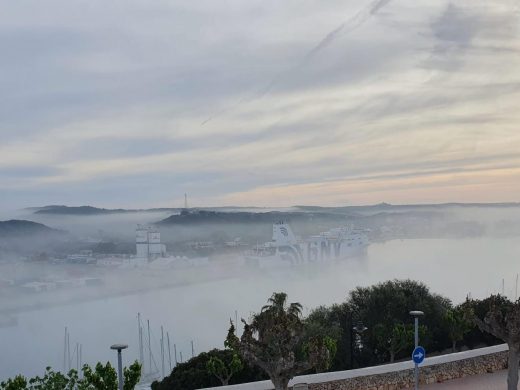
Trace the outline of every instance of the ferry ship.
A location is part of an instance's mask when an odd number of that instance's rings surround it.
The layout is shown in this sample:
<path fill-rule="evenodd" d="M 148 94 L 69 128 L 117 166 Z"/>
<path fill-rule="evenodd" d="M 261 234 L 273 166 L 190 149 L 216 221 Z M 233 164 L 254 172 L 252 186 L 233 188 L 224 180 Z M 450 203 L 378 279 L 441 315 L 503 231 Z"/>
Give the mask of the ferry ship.
<path fill-rule="evenodd" d="M 296 237 L 287 223 L 283 222 L 273 224 L 272 241 L 255 246 L 244 254 L 246 264 L 262 267 L 279 266 L 291 266 L 300 264 L 339 260 L 351 257 L 361 256 L 366 253 L 369 241 L 365 231 L 351 227 L 339 227 L 304 239 L 300 239 Z"/>

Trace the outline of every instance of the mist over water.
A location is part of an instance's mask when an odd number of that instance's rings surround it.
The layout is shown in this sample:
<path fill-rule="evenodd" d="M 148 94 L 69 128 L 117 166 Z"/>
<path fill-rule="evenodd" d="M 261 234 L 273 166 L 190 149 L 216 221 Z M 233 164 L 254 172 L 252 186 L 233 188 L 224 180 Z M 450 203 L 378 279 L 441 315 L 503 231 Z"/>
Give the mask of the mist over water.
<path fill-rule="evenodd" d="M 463 301 L 469 292 L 474 297 L 484 297 L 492 293 L 501 292 L 503 278 L 505 282 L 505 294 L 514 299 L 516 274 L 520 272 L 520 240 L 516 237 L 499 238 L 486 236 L 477 238 L 457 239 L 404 239 L 370 244 L 366 257 L 349 259 L 342 262 L 282 269 L 263 270 L 259 272 L 245 269 L 229 278 L 208 282 L 138 293 L 120 297 L 107 296 L 97 300 L 24 312 L 15 314 L 18 325 L 0 329 L 0 341 L 3 351 L 0 369 L 0 379 L 20 373 L 27 375 L 41 374 L 47 364 L 60 371 L 63 365 L 64 327 L 68 327 L 70 333 L 71 355 L 77 341 L 83 345 L 83 360 L 88 363 L 110 360 L 115 364 L 115 354 L 108 349 L 110 345 L 117 342 L 129 343 L 129 349 L 123 354 L 127 363 L 138 358 L 137 312 L 141 313 L 143 320 L 150 319 L 152 331 L 152 348 L 155 361 L 160 370 L 160 326 L 170 333 L 172 349 L 175 342 L 178 352 L 182 351 L 184 359 L 191 357 L 191 340 L 194 341 L 195 354 L 215 347 L 222 348 L 230 318 L 234 318 L 236 310 L 239 317 L 248 318 L 252 312 L 258 311 L 274 291 L 286 291 L 290 300 L 302 303 L 305 315 L 316 306 L 342 302 L 352 288 L 395 278 L 409 278 L 426 283 L 433 292 L 439 293 L 457 302 Z M 200 268 L 199 273 L 214 272 Z M 149 356 L 145 353 L 145 364 Z"/>

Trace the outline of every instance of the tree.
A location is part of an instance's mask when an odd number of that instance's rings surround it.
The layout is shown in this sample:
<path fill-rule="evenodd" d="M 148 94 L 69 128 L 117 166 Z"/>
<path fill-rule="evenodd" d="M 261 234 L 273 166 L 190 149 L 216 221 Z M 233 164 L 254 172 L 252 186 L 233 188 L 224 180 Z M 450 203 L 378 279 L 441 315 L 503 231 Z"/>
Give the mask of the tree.
<path fill-rule="evenodd" d="M 445 329 L 442 325 L 442 319 L 445 311 L 451 307 L 451 303 L 447 298 L 431 293 L 424 284 L 410 280 L 392 280 L 368 287 L 358 287 L 350 292 L 346 305 L 356 319 L 362 323 L 367 329 L 361 336 L 365 361 L 360 362 L 364 365 L 382 364 L 391 358 L 389 351 L 381 342 L 381 332 L 379 328 L 383 326 L 385 330 L 383 339 L 390 340 L 395 324 L 412 324 L 412 319 L 408 312 L 412 310 L 422 310 L 425 314 L 421 322 L 424 326 L 421 338 L 421 344 L 430 350 L 441 350 L 451 344 Z M 395 358 L 404 357 L 404 350 L 395 353 Z"/>
<path fill-rule="evenodd" d="M 123 367 L 123 379 L 124 377 L 123 388 L 125 390 L 133 390 L 139 382 L 141 378 L 141 372 L 142 366 L 136 361 L 128 367 Z"/>
<path fill-rule="evenodd" d="M 243 366 L 242 362 L 239 357 L 235 352 L 231 361 L 229 365 L 228 365 L 218 357 L 211 357 L 207 364 L 207 368 L 209 372 L 217 377 L 222 383 L 223 386 L 228 385 L 230 378 L 236 373 L 242 370 Z"/>
<path fill-rule="evenodd" d="M 344 304 L 340 305 L 335 304 L 329 307 L 321 306 L 311 311 L 310 315 L 304 320 L 305 332 L 307 338 L 316 337 L 328 338 L 329 342 L 333 342 L 333 349 L 330 357 L 329 370 L 335 371 L 350 368 L 351 366 L 351 346 L 349 330 L 352 322 L 348 320 L 346 308 Z"/>
<path fill-rule="evenodd" d="M 83 370 L 84 376 L 85 381 L 93 386 L 97 390 L 113 390 L 117 389 L 118 383 L 117 374 L 115 370 L 108 361 L 105 366 L 101 363 L 97 363 L 93 371 L 89 366 L 85 366 Z"/>
<path fill-rule="evenodd" d="M 50 367 L 46 367 L 45 373 L 43 377 L 36 376 L 36 377 L 29 380 L 30 389 L 41 390 L 75 390 L 76 386 L 80 389 L 87 389 L 86 384 L 89 382 L 78 383 L 78 374 L 76 370 L 70 370 L 67 374 L 63 374 L 59 372 L 54 372 Z"/>
<path fill-rule="evenodd" d="M 233 324 L 228 331 L 227 344 L 236 351 L 249 363 L 258 366 L 267 373 L 276 390 L 286 390 L 290 380 L 296 375 L 314 368 L 322 368 L 330 364 L 330 352 L 324 338 L 314 337 L 305 340 L 305 330 L 301 314 L 302 306 L 298 303 L 287 304 L 287 295 L 283 293 L 274 293 L 260 313 L 254 315 L 250 324 L 243 320 L 244 330 L 240 339 L 235 335 Z"/>
<path fill-rule="evenodd" d="M 480 318 L 484 318 L 489 310 L 490 306 L 498 299 L 502 299 L 502 297 L 495 296 L 491 296 L 484 299 L 468 299 L 463 303 L 459 305 L 464 312 L 466 317 L 472 325 L 470 331 L 464 336 L 463 343 L 472 349 L 484 346 L 488 346 L 502 344 L 504 341 L 489 333 L 482 331 L 475 323 L 473 319 L 474 315 Z M 503 298 L 505 303 L 506 298 Z"/>
<path fill-rule="evenodd" d="M 374 330 L 379 348 L 388 352 L 390 357 L 390 363 L 393 363 L 397 354 L 406 348 L 411 346 L 413 343 L 414 332 L 410 324 L 407 326 L 402 323 L 395 324 L 393 327 L 389 327 L 382 323 L 376 325 Z"/>
<path fill-rule="evenodd" d="M 21 376 L 17 376 L 13 379 L 9 379 L 5 382 L 0 383 L 0 390 L 118 390 L 118 384 L 116 370 L 108 363 L 105 365 L 98 363 L 93 371 L 89 365 L 84 365 L 82 369 L 83 377 L 79 380 L 77 370 L 71 370 L 66 374 L 54 371 L 48 366 L 43 377 L 37 376 L 28 380 Z M 136 361 L 129 367 L 124 369 L 124 390 L 133 390 L 139 381 L 141 373 L 141 365 Z"/>
<path fill-rule="evenodd" d="M 208 371 L 207 365 L 211 358 L 217 358 L 229 366 L 236 352 L 229 349 L 222 350 L 214 349 L 208 352 L 203 352 L 186 362 L 177 364 L 169 376 L 165 377 L 161 382 L 155 382 L 151 385 L 153 390 L 191 390 L 209 387 L 215 387 L 221 385 L 221 381 L 214 375 Z M 255 381 L 268 379 L 266 375 L 258 368 L 250 366 L 247 362 L 243 362 L 243 368 L 232 376 L 228 383 L 231 384 L 236 384 Z"/>
<path fill-rule="evenodd" d="M 210 358 L 206 365 L 208 372 L 217 377 L 222 383 L 222 385 L 228 385 L 229 381 L 233 375 L 243 369 L 243 364 L 237 353 L 233 351 L 233 356 L 228 365 L 223 360 L 218 357 L 214 356 Z M 225 348 L 231 348 L 227 340 L 224 342 Z M 230 331 L 234 333 L 235 331 L 232 321 Z"/>
<path fill-rule="evenodd" d="M 456 352 L 456 346 L 457 342 L 463 340 L 466 333 L 470 331 L 472 327 L 472 323 L 468 319 L 464 312 L 463 308 L 459 305 L 457 308 L 451 309 L 446 310 L 443 320 L 449 337 L 452 343 L 452 353 Z"/>
<path fill-rule="evenodd" d="M 83 368 L 83 374 L 84 378 L 79 381 L 81 385 L 85 385 L 84 389 L 107 390 L 118 390 L 118 382 L 116 370 L 115 370 L 108 361 L 105 365 L 98 363 L 93 371 L 87 364 Z M 123 385 L 124 390 L 133 390 L 139 381 L 141 374 L 141 366 L 136 360 L 129 368 L 125 367 L 123 373 L 124 380 Z"/>
<path fill-rule="evenodd" d="M 26 389 L 27 385 L 27 381 L 26 378 L 20 375 L 18 375 L 12 379 L 10 378 L 6 381 L 0 383 L 0 389 L 5 390 L 21 390 Z"/>
<path fill-rule="evenodd" d="M 507 380 L 508 386 L 508 390 L 516 390 L 518 385 L 519 373 L 520 345 L 520 299 L 513 303 L 501 295 L 496 296 L 491 296 L 489 300 L 489 307 L 487 312 L 483 318 L 476 314 L 474 310 L 471 310 L 471 301 L 466 307 L 470 309 L 469 312 L 474 323 L 483 331 L 491 334 L 507 343 L 509 348 L 508 357 L 508 376 Z"/>

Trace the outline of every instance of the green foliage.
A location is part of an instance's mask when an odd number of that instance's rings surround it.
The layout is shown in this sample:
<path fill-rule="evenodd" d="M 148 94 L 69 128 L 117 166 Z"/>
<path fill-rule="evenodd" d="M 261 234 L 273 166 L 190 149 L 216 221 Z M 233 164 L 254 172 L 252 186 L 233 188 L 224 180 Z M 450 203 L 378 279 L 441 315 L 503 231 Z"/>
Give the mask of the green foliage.
<path fill-rule="evenodd" d="M 337 352 L 337 341 L 329 336 L 319 337 L 321 336 L 313 336 L 309 337 L 302 347 L 302 351 L 304 356 L 311 356 L 318 351 L 327 351 L 321 359 L 317 360 L 314 364 L 314 368 L 316 372 L 321 372 L 330 369 L 333 360 Z"/>
<path fill-rule="evenodd" d="M 351 292 L 347 301 L 347 306 L 352 312 L 354 317 L 368 328 L 362 335 L 362 343 L 365 354 L 365 360 L 361 364 L 366 365 L 385 363 L 392 357 L 387 342 L 392 343 L 394 328 L 397 324 L 412 324 L 412 319 L 408 313 L 412 310 L 420 310 L 427 313 L 420 321 L 425 327 L 422 332 L 421 344 L 429 350 L 441 350 L 450 344 L 446 331 L 442 324 L 442 319 L 446 310 L 451 308 L 451 303 L 447 298 L 431 293 L 424 284 L 409 280 L 392 280 L 369 287 L 358 287 Z M 405 357 L 409 351 L 399 347 L 403 344 L 398 336 L 392 344 L 401 351 L 395 353 L 395 358 Z M 396 335 L 403 331 L 395 329 Z"/>
<path fill-rule="evenodd" d="M 16 377 L 12 379 L 10 378 L 6 381 L 0 383 L 0 389 L 5 390 L 23 390 L 27 388 L 27 382 L 26 378 L 20 375 L 17 375 Z"/>
<path fill-rule="evenodd" d="M 13 379 L 9 379 L 5 382 L 0 383 L 0 390 L 117 390 L 118 386 L 117 375 L 116 371 L 108 362 L 105 366 L 98 362 L 94 370 L 89 365 L 84 365 L 82 369 L 83 374 L 83 378 L 79 379 L 78 374 L 76 370 L 71 370 L 65 375 L 59 372 L 55 372 L 48 366 L 43 377 L 37 376 L 28 380 L 19 375 Z M 139 381 L 141 373 L 141 367 L 138 362 L 134 362 L 130 367 L 124 369 L 124 390 L 133 390 Z"/>
<path fill-rule="evenodd" d="M 352 363 L 350 354 L 351 336 L 350 330 L 352 321 L 349 316 L 348 309 L 345 303 L 342 304 L 335 304 L 329 307 L 322 306 L 313 310 L 305 320 L 305 324 L 306 332 L 309 337 L 315 336 L 328 337 L 335 341 L 336 346 L 335 351 L 331 360 L 329 370 L 341 370 L 352 367 Z"/>
<path fill-rule="evenodd" d="M 474 326 L 468 317 L 463 307 L 459 306 L 452 309 L 448 309 L 445 313 L 443 319 L 444 325 L 446 328 L 449 337 L 452 342 L 452 351 L 455 352 L 456 350 L 456 343 L 462 341 L 464 337 Z"/>
<path fill-rule="evenodd" d="M 83 370 L 84 376 L 84 380 L 92 386 L 97 390 L 113 390 L 117 389 L 118 382 L 116 370 L 113 368 L 109 362 L 104 365 L 98 362 L 93 371 L 89 366 L 85 366 Z"/>
<path fill-rule="evenodd" d="M 374 332 L 377 343 L 377 349 L 387 351 L 390 357 L 390 362 L 393 363 L 397 354 L 404 350 L 413 346 L 414 344 L 414 328 L 409 324 L 398 323 L 393 325 L 380 323 L 375 326 Z"/>
<path fill-rule="evenodd" d="M 480 300 L 467 299 L 460 307 L 467 319 L 469 319 L 473 324 L 473 316 L 483 319 L 491 307 L 496 306 L 501 307 L 504 313 L 511 304 L 509 300 L 503 296 L 499 295 L 491 295 L 490 297 Z M 489 333 L 484 332 L 474 325 L 465 335 L 463 341 L 464 344 L 471 348 L 479 347 L 485 345 L 494 345 L 503 343 L 503 340 Z"/>
<path fill-rule="evenodd" d="M 254 315 L 250 324 L 242 320 L 244 324 L 244 331 L 240 339 L 235 335 L 233 324 L 228 333 L 227 344 L 240 354 L 248 362 L 259 367 L 265 371 L 273 383 L 276 390 L 286 389 L 289 380 L 299 373 L 328 366 L 330 359 L 330 352 L 323 338 L 319 337 L 305 338 L 305 325 L 301 316 L 302 306 L 298 303 L 287 304 L 287 295 L 283 293 L 274 293 L 260 313 Z"/>
<path fill-rule="evenodd" d="M 229 383 L 229 379 L 236 373 L 243 369 L 243 364 L 237 353 L 234 353 L 231 361 L 228 366 L 220 358 L 216 357 L 211 357 L 206 366 L 209 372 L 217 377 L 222 383 L 222 385 L 226 385 Z"/>
<path fill-rule="evenodd" d="M 141 365 L 136 361 L 128 367 L 123 367 L 123 375 L 124 379 L 123 388 L 125 390 L 133 390 L 139 382 L 141 378 Z"/>
<path fill-rule="evenodd" d="M 217 377 L 208 371 L 207 366 L 212 357 L 217 358 L 229 367 L 236 353 L 230 350 L 221 350 L 215 349 L 208 352 L 204 352 L 198 355 L 186 362 L 178 364 L 173 370 L 170 375 L 166 377 L 160 382 L 155 382 L 151 385 L 153 390 L 191 390 L 208 387 L 213 387 L 220 386 L 222 383 Z M 262 371 L 247 364 L 247 362 L 243 362 L 243 368 L 234 374 L 229 380 L 229 384 L 235 384 L 268 379 Z"/>
<path fill-rule="evenodd" d="M 78 384 L 78 375 L 76 370 L 70 370 L 68 374 L 65 375 L 59 372 L 55 372 L 49 367 L 47 367 L 44 376 L 40 378 L 38 376 L 29 380 L 30 388 L 37 390 L 74 390 Z"/>
<path fill-rule="evenodd" d="M 488 308 L 483 318 L 476 312 L 475 307 L 472 307 L 471 302 L 468 302 L 467 312 L 469 312 L 474 323 L 480 330 L 491 334 L 507 343 L 508 347 L 508 367 L 507 384 L 509 390 L 517 389 L 519 378 L 520 340 L 520 299 L 513 303 L 501 296 L 491 296 L 488 302 Z"/>

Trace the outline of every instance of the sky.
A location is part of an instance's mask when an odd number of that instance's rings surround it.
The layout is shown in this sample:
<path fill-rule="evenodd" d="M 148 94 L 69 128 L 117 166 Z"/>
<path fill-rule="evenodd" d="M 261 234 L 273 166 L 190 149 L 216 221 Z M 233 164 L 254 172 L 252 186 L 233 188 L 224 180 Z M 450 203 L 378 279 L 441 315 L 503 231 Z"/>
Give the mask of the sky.
<path fill-rule="evenodd" d="M 242 205 L 247 206 L 334 205 L 388 203 L 494 202 L 520 201 L 520 6 L 517 0 L 284 0 L 199 0 L 194 1 L 102 0 L 21 0 L 2 2 L 0 16 L 0 84 L 0 207 L 11 209 L 49 204 L 92 205 L 103 207 L 180 207 L 187 192 L 190 206 Z"/>

